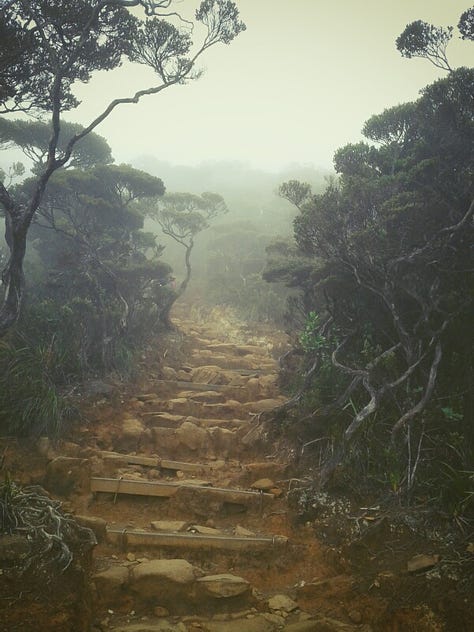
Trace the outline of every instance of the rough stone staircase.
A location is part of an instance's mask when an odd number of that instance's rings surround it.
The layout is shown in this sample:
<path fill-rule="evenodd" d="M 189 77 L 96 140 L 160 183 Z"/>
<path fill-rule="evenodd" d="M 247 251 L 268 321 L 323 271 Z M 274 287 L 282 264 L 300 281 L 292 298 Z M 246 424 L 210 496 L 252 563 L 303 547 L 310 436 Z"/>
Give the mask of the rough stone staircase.
<path fill-rule="evenodd" d="M 95 531 L 99 544 L 95 550 L 94 598 L 98 629 L 125 632 L 191 631 L 196 632 L 303 632 L 363 629 L 369 628 L 336 621 L 300 607 L 295 584 L 283 592 L 279 575 L 306 559 L 305 546 L 292 540 L 292 529 L 287 517 L 286 493 L 288 484 L 287 466 L 264 454 L 258 439 L 259 414 L 282 403 L 277 387 L 277 366 L 264 339 L 248 342 L 219 335 L 215 330 L 182 317 L 174 322 L 194 338 L 192 353 L 178 366 L 161 366 L 159 374 L 149 380 L 144 391 L 124 400 L 121 414 L 106 423 L 84 428 L 88 450 L 82 459 L 64 454 L 50 461 L 47 478 L 51 490 L 62 486 L 71 479 L 79 498 L 88 493 L 87 502 L 73 508 L 78 520 Z"/>

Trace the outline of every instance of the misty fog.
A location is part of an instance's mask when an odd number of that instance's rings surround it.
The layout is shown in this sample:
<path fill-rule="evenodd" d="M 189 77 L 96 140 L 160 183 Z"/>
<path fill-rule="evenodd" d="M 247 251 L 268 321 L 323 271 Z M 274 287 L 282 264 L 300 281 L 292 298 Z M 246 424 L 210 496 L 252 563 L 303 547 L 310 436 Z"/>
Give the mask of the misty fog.
<path fill-rule="evenodd" d="M 0 444 L 0 632 L 471 632 L 474 618 L 474 329 L 473 254 L 474 222 L 474 7 L 463 2 L 312 0 L 5 0 L 0 1 Z"/>

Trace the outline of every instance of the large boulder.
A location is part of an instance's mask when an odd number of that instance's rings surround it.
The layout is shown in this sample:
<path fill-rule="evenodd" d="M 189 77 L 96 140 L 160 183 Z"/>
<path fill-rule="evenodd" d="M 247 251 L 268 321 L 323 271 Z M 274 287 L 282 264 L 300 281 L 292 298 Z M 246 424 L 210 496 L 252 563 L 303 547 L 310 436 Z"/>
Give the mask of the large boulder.
<path fill-rule="evenodd" d="M 139 419 L 132 417 L 126 417 L 122 422 L 120 432 L 114 442 L 116 449 L 121 449 L 129 452 L 136 451 L 139 449 L 145 437 L 145 426 Z"/>
<path fill-rule="evenodd" d="M 217 426 L 209 429 L 212 440 L 212 445 L 214 453 L 220 457 L 225 458 L 236 455 L 238 451 L 239 445 L 236 439 L 236 433 L 228 429 Z"/>
<path fill-rule="evenodd" d="M 144 602 L 152 606 L 164 606 L 174 613 L 182 612 L 186 602 L 192 599 L 195 582 L 203 573 L 184 559 L 156 559 L 148 562 L 144 562 L 133 568 L 130 575 L 130 589 L 135 596 L 138 603 Z"/>
<path fill-rule="evenodd" d="M 151 429 L 154 448 L 160 455 L 164 452 L 168 454 L 175 452 L 179 443 L 178 439 L 176 435 L 176 431 L 174 428 L 160 427 L 154 427 Z"/>
<path fill-rule="evenodd" d="M 285 473 L 288 468 L 287 464 L 278 463 L 270 461 L 266 461 L 264 462 L 259 462 L 249 463 L 244 466 L 244 471 L 242 475 L 241 480 L 248 482 L 255 480 L 258 478 L 270 478 L 274 480 L 278 480 L 285 477 Z"/>
<path fill-rule="evenodd" d="M 163 366 L 161 370 L 162 378 L 165 380 L 173 380 L 173 381 L 177 379 L 177 373 L 175 369 L 171 367 L 167 366 Z"/>
<path fill-rule="evenodd" d="M 251 400 L 256 400 L 260 395 L 260 385 L 258 377 L 251 377 L 247 380 L 245 391 L 247 398 Z"/>
<path fill-rule="evenodd" d="M 273 397 L 278 395 L 278 374 L 271 374 L 269 375 L 264 375 L 260 376 L 258 380 L 259 384 L 260 392 L 263 397 Z"/>
<path fill-rule="evenodd" d="M 288 596 L 284 594 L 277 594 L 269 599 L 268 603 L 270 610 L 275 611 L 280 611 L 285 613 L 289 613 L 297 609 L 298 605 L 295 601 Z"/>
<path fill-rule="evenodd" d="M 96 588 L 96 594 L 98 602 L 103 606 L 109 607 L 117 605 L 124 596 L 126 587 L 129 577 L 129 569 L 123 566 L 113 566 L 93 576 L 93 581 Z"/>
<path fill-rule="evenodd" d="M 189 421 L 185 421 L 176 431 L 176 436 L 180 444 L 191 451 L 203 451 L 205 452 L 209 444 L 209 433 L 204 429 Z"/>
<path fill-rule="evenodd" d="M 102 518 L 93 516 L 83 515 L 75 515 L 74 517 L 77 523 L 82 526 L 88 528 L 93 531 L 98 543 L 105 541 L 107 530 L 107 522 Z"/>
<path fill-rule="evenodd" d="M 151 596 L 155 595 L 157 588 L 162 583 L 168 583 L 180 585 L 189 585 L 196 581 L 203 573 L 199 569 L 183 559 L 157 559 L 141 563 L 132 569 L 131 578 L 131 586 L 133 591 L 140 591 L 141 595 Z"/>

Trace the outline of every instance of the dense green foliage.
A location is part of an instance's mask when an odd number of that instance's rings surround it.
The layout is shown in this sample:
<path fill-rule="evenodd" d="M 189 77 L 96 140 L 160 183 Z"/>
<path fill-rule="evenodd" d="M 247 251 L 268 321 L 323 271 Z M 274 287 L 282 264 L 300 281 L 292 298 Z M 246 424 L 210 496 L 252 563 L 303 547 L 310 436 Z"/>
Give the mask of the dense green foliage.
<path fill-rule="evenodd" d="M 162 249 L 156 242 L 156 236 L 143 231 L 144 216 L 138 205 L 165 192 L 162 180 L 125 165 L 99 165 L 86 170 L 70 169 L 58 172 L 52 177 L 30 232 L 30 253 L 27 259 L 27 270 L 32 281 L 20 321 L 0 348 L 0 367 L 2 378 L 0 421 L 7 433 L 57 433 L 67 408 L 61 394 L 75 382 L 114 371 L 123 374 L 133 369 L 135 355 L 157 331 L 166 296 L 164 282 L 171 272 L 170 266 L 161 260 Z M 16 186 L 15 193 L 19 198 L 30 195 L 31 178 Z"/>
<path fill-rule="evenodd" d="M 70 411 L 67 403 L 59 391 L 57 370 L 62 364 L 63 358 L 59 357 L 54 338 L 49 346 L 45 346 L 43 341 L 33 343 L 23 336 L 14 338 L 10 341 L 3 339 L 0 343 L 0 426 L 4 435 L 46 435 L 55 436 L 59 431 L 63 421 Z"/>
<path fill-rule="evenodd" d="M 305 184 L 287 183 L 279 191 L 300 210 L 294 222 L 295 248 L 273 250 L 265 275 L 268 280 L 285 280 L 288 285 L 300 288 L 299 313 L 299 346 L 303 355 L 303 387 L 291 402 L 300 406 L 297 416 L 313 444 L 322 453 L 324 479 L 343 461 L 360 475 L 358 480 L 380 484 L 387 490 L 410 497 L 416 492 L 448 497 L 456 475 L 464 477 L 457 503 L 465 508 L 473 494 L 472 465 L 474 458 L 473 412 L 473 307 L 474 125 L 474 70 L 462 67 L 424 89 L 418 101 L 392 108 L 367 120 L 363 130 L 368 141 L 340 148 L 334 156 L 338 176 L 321 195 L 311 195 Z"/>
<path fill-rule="evenodd" d="M 450 26 L 446 27 L 438 27 L 420 20 L 418 20 L 407 25 L 396 41 L 397 48 L 402 55 L 407 58 L 418 57 L 427 59 L 435 66 L 444 70 L 451 70 L 447 55 L 447 47 L 453 36 L 454 27 Z M 457 26 L 461 39 L 474 40 L 474 6 L 464 11 L 460 18 Z"/>

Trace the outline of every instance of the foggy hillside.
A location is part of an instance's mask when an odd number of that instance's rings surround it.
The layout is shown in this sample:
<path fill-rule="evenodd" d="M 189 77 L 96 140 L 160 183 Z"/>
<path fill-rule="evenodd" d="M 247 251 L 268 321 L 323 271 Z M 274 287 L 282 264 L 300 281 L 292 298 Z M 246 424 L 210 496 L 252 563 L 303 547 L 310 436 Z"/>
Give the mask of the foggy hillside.
<path fill-rule="evenodd" d="M 133 166 L 162 179 L 168 192 L 183 191 L 199 194 L 205 191 L 217 192 L 224 197 L 230 212 L 221 221 L 236 221 L 249 218 L 255 223 L 264 224 L 274 234 L 291 229 L 290 225 L 295 213 L 288 202 L 278 197 L 276 191 L 281 182 L 292 179 L 308 182 L 316 193 L 325 187 L 325 178 L 330 175 L 330 171 L 303 164 L 289 165 L 286 169 L 276 172 L 272 172 L 254 168 L 242 162 L 237 161 L 229 162 L 224 161 L 204 162 L 195 166 L 175 165 L 150 155 L 141 155 L 132 160 Z"/>

